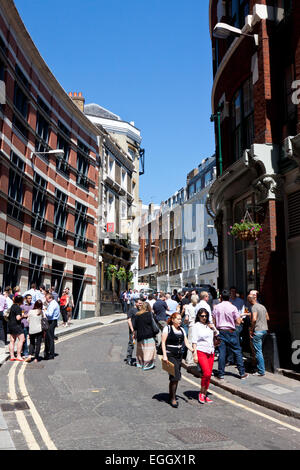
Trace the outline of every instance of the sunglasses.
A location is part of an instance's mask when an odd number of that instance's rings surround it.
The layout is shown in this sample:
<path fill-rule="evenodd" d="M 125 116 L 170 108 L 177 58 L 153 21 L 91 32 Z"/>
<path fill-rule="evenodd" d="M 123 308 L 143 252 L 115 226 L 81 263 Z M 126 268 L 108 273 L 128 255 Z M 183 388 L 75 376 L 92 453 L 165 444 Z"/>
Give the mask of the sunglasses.
<path fill-rule="evenodd" d="M 204 314 L 200 314 L 202 315 L 198 315 L 203 318 L 208 318 L 208 315 Z"/>

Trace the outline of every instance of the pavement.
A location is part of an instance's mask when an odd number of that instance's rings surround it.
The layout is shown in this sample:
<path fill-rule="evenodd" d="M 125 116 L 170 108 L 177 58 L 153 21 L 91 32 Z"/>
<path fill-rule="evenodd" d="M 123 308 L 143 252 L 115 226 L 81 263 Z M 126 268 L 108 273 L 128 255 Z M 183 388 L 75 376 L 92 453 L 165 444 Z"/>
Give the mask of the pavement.
<path fill-rule="evenodd" d="M 226 366 L 225 379 L 221 381 L 216 377 L 211 377 L 211 383 L 218 387 L 244 399 L 285 415 L 300 419 L 300 375 L 291 371 L 280 370 L 275 374 L 267 372 L 264 377 L 260 377 L 251 375 L 245 380 L 240 380 L 236 366 Z M 56 329 L 56 335 L 59 337 L 78 331 L 95 326 L 107 325 L 112 323 L 126 320 L 127 315 L 122 313 L 96 317 L 79 320 L 72 320 L 70 327 L 64 327 L 60 324 Z M 14 445 L 9 433 L 6 423 L 0 409 L 0 450 L 5 449 L 14 449 Z M 183 368 L 190 374 L 200 379 L 201 374 L 197 367 L 198 366 L 188 367 L 183 360 Z M 4 349 L 0 350 L 0 367 L 9 359 L 8 346 Z M 217 359 L 214 364 L 214 371 L 217 371 Z"/>

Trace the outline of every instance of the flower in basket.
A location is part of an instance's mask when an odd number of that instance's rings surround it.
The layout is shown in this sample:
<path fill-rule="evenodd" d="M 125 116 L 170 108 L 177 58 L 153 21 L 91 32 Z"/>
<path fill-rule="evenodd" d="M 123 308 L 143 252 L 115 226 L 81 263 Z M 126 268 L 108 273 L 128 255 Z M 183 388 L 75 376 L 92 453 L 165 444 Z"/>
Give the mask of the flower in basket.
<path fill-rule="evenodd" d="M 259 235 L 262 231 L 262 226 L 259 224 L 252 221 L 250 221 L 242 219 L 240 223 L 235 223 L 232 227 L 231 225 L 230 230 L 228 233 L 229 235 L 233 235 L 233 236 L 242 240 L 257 240 Z"/>

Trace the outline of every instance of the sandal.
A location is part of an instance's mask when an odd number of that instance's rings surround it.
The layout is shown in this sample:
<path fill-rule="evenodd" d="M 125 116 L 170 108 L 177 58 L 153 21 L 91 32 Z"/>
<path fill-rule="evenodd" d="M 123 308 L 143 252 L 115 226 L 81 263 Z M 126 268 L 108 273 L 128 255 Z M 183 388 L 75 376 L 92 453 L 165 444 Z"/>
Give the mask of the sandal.
<path fill-rule="evenodd" d="M 17 359 L 13 358 L 10 358 L 10 361 L 15 361 Z"/>
<path fill-rule="evenodd" d="M 23 362 L 24 362 L 24 359 L 15 358 L 14 360 L 16 361 Z"/>

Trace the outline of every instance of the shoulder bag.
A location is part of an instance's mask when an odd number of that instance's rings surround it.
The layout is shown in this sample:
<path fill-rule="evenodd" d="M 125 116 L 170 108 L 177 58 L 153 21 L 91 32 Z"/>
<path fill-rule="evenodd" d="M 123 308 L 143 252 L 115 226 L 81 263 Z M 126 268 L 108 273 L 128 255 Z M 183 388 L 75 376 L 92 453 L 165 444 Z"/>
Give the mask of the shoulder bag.
<path fill-rule="evenodd" d="M 49 328 L 49 324 L 48 320 L 46 316 L 43 316 L 41 319 L 41 323 L 42 331 L 47 331 Z"/>
<path fill-rule="evenodd" d="M 156 336 L 160 331 L 160 330 L 154 318 L 152 312 L 151 315 L 152 327 L 154 336 Z"/>

